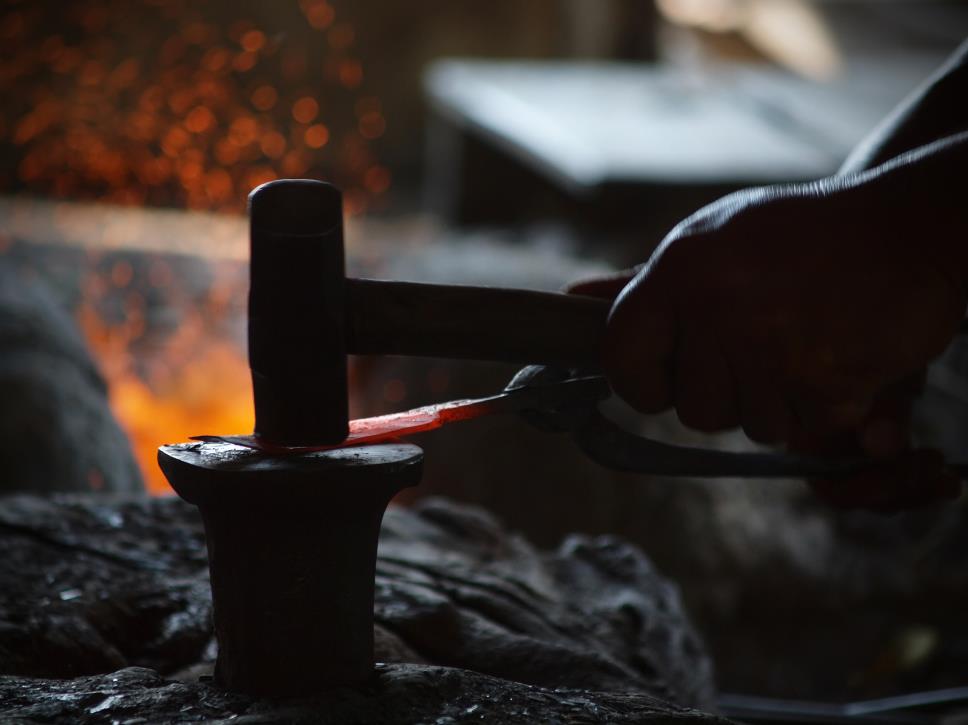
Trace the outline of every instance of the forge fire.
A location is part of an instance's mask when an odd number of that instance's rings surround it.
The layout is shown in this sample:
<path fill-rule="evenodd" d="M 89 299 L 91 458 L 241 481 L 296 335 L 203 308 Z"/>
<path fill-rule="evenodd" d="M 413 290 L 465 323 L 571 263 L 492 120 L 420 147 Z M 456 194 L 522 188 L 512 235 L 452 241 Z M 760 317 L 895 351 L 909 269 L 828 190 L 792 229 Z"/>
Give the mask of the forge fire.
<path fill-rule="evenodd" d="M 7 191 L 51 198 L 230 212 L 241 212 L 249 189 L 278 177 L 319 176 L 340 182 L 350 215 L 378 205 L 390 186 L 390 172 L 376 160 L 386 123 L 379 98 L 367 87 L 351 21 L 322 0 L 271 9 L 268 4 L 247 14 L 231 3 L 123 2 L 9 3 L 0 14 L 0 31 L 10 60 L 2 65 L 2 88 L 8 101 L 0 113 L 0 144 L 5 160 L 0 181 Z M 135 250 L 146 228 L 166 220 L 134 214 L 110 235 L 104 235 L 104 218 L 90 220 L 84 239 L 75 315 L 109 383 L 113 408 L 134 444 L 143 477 L 154 492 L 169 491 L 154 462 L 157 445 L 203 431 L 243 431 L 252 428 L 252 405 L 231 395 L 248 376 L 243 341 L 229 329 L 246 293 L 244 277 L 221 259 L 241 256 L 245 241 L 243 228 L 213 233 L 212 227 L 226 223 L 202 219 L 192 226 L 165 230 L 174 235 L 191 235 L 138 255 L 112 256 L 108 236 Z M 180 249 L 209 258 L 211 280 L 176 277 L 178 262 L 158 253 Z M 50 208 L 41 213 L 63 217 L 54 243 L 76 231 L 77 213 Z M 266 27 L 265 16 L 286 13 L 285 33 Z M 172 325 L 158 324 L 158 305 L 179 319 Z M 0 232 L 8 245 L 13 244 L 9 229 Z"/>

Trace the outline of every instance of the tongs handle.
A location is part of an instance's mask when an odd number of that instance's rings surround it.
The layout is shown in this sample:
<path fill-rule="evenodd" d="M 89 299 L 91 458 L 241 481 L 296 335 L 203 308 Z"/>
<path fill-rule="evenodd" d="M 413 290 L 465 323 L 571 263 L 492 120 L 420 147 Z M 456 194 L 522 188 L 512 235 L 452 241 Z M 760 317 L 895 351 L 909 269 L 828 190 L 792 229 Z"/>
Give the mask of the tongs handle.
<path fill-rule="evenodd" d="M 669 476 L 688 476 L 712 478 L 740 477 L 755 478 L 834 478 L 845 477 L 876 467 L 889 467 L 890 463 L 855 457 L 838 459 L 786 453 L 741 453 L 670 444 L 639 436 L 624 430 L 595 410 L 574 435 L 576 442 L 586 455 L 601 465 L 614 470 L 634 473 Z"/>
<path fill-rule="evenodd" d="M 898 462 L 890 460 L 877 460 L 859 456 L 833 458 L 806 454 L 738 452 L 725 451 L 665 443 L 628 432 L 601 414 L 593 398 L 575 401 L 573 406 L 561 405 L 552 410 L 541 407 L 524 416 L 533 424 L 545 430 L 570 431 L 579 447 L 594 461 L 613 470 L 633 473 L 668 476 L 688 476 L 710 478 L 796 478 L 819 479 L 843 478 L 865 471 L 894 469 Z M 511 382 L 509 389 L 554 381 L 567 382 L 574 379 L 574 372 L 538 366 L 531 366 L 520 371 Z M 968 478 L 968 463 L 948 463 L 946 468 L 964 478 Z M 582 379 L 587 384 L 596 379 L 588 376 Z M 600 378 L 603 389 L 608 390 L 604 380 Z"/>
<path fill-rule="evenodd" d="M 593 418 L 575 432 L 575 439 L 582 451 L 597 463 L 613 470 L 634 473 L 667 476 L 687 476 L 709 478 L 743 477 L 748 478 L 785 478 L 830 479 L 845 478 L 863 471 L 890 470 L 897 464 L 891 460 L 878 460 L 862 457 L 830 458 L 803 454 L 777 453 L 731 452 L 665 443 L 629 433 L 595 411 Z M 968 462 L 946 463 L 946 469 L 956 474 L 963 480 L 968 480 Z"/>

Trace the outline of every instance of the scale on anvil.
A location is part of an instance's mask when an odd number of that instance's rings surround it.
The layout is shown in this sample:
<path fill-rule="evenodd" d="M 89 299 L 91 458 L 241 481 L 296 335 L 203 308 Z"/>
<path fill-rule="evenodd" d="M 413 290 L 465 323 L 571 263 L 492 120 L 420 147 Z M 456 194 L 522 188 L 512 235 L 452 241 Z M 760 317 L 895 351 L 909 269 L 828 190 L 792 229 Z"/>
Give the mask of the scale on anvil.
<path fill-rule="evenodd" d="M 254 435 L 203 437 L 195 442 L 161 446 L 157 459 L 175 492 L 200 508 L 206 529 L 218 650 L 215 680 L 230 690 L 269 696 L 306 695 L 337 685 L 363 683 L 373 672 L 373 608 L 377 539 L 385 508 L 395 493 L 420 481 L 423 457 L 421 448 L 398 440 L 401 435 L 488 413 L 518 411 L 538 417 L 546 428 L 569 432 L 590 457 L 609 468 L 650 474 L 731 477 L 836 477 L 883 464 L 860 459 L 832 460 L 782 454 L 734 453 L 671 445 L 631 435 L 601 416 L 596 405 L 610 393 L 603 377 L 573 371 L 595 369 L 610 302 L 589 297 L 522 290 L 351 279 L 345 277 L 341 194 L 334 186 L 311 180 L 279 180 L 257 187 L 249 198 L 251 241 L 249 315 L 249 352 L 256 416 Z M 489 398 L 448 403 L 362 421 L 348 421 L 347 354 L 390 354 L 500 361 L 529 365 L 503 392 Z"/>

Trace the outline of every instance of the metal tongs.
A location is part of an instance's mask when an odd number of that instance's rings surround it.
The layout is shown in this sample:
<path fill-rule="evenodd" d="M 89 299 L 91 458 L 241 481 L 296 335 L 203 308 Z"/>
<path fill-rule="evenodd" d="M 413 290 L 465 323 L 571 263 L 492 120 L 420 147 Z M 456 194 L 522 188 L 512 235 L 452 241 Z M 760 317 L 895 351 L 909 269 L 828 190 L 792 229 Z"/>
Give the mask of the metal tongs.
<path fill-rule="evenodd" d="M 857 457 L 832 458 L 786 453 L 730 452 L 661 442 L 626 431 L 602 413 L 598 405 L 611 396 L 611 390 L 603 375 L 588 375 L 541 366 L 530 366 L 521 370 L 500 394 L 480 398 L 455 400 L 384 415 L 350 421 L 348 438 L 336 446 L 283 446 L 263 440 L 254 435 L 196 436 L 196 440 L 218 440 L 258 450 L 273 455 L 290 455 L 391 441 L 453 423 L 499 413 L 516 413 L 534 426 L 549 432 L 569 433 L 583 452 L 600 465 L 616 471 L 665 476 L 771 478 L 838 478 L 877 468 L 890 469 L 892 462 Z M 947 467 L 960 474 L 968 474 L 968 464 L 955 464 Z"/>
<path fill-rule="evenodd" d="M 587 401 L 572 400 L 552 409 L 525 411 L 524 417 L 545 430 L 569 431 L 578 445 L 592 460 L 612 470 L 651 475 L 717 478 L 735 477 L 754 478 L 839 478 L 878 468 L 891 469 L 892 462 L 859 457 L 833 458 L 787 453 L 730 452 L 661 442 L 629 432 L 604 416 L 597 406 L 604 396 L 588 406 Z M 521 370 L 509 384 L 507 390 L 555 384 L 549 381 L 557 378 L 563 386 L 574 379 L 561 371 L 541 366 L 530 366 Z M 963 476 L 968 475 L 968 464 L 949 464 L 947 468 Z M 586 381 L 598 380 L 607 389 L 604 377 L 585 377 Z"/>

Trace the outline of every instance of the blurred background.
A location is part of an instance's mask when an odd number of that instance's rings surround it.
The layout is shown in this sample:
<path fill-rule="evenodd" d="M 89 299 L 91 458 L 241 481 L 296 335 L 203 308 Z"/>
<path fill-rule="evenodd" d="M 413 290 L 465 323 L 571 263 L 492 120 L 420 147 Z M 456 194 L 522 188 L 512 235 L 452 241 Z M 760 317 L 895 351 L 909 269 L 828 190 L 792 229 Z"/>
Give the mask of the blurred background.
<path fill-rule="evenodd" d="M 835 172 L 848 151 L 968 35 L 967 4 L 926 0 L 413 0 L 389 3 L 378 0 L 5 0 L 0 6 L 0 259 L 2 276 L 0 461 L 16 489 L 169 489 L 154 464 L 156 446 L 198 434 L 247 432 L 253 424 L 244 344 L 247 240 L 244 199 L 253 186 L 275 178 L 306 177 L 332 181 L 344 191 L 349 272 L 359 276 L 556 289 L 571 280 L 643 261 L 672 224 L 708 201 L 743 186 L 816 178 Z M 684 587 L 685 598 L 717 650 L 727 686 L 786 695 L 872 695 L 914 685 L 948 684 L 946 663 L 965 660 L 968 636 L 940 636 L 953 612 L 924 613 L 910 597 L 913 576 L 932 577 L 923 598 L 963 585 L 935 557 L 961 519 L 910 520 L 890 531 L 859 518 L 828 519 L 802 502 L 799 485 L 650 482 L 603 472 L 549 437 L 510 421 L 478 421 L 422 439 L 429 461 L 422 493 L 443 493 L 483 504 L 542 544 L 573 530 L 619 533 L 635 540 Z M 496 390 L 515 372 L 499 365 L 361 357 L 352 367 L 352 413 L 363 415 Z M 68 357 L 110 401 L 110 413 L 77 396 L 72 377 L 40 373 L 55 356 Z M 741 436 L 699 437 L 682 430 L 667 416 L 641 425 L 668 438 L 745 449 Z M 763 603 L 790 605 L 809 625 L 764 636 Z M 39 328 L 66 315 L 76 322 L 93 357 Z M 881 613 L 860 625 L 842 613 L 866 602 Z M 776 665 L 789 646 L 811 652 L 793 659 L 838 666 Z M 901 550 L 907 579 L 883 566 Z M 882 603 L 903 589 L 905 617 Z M 843 653 L 845 630 L 863 641 Z M 25 465 L 25 449 L 47 467 Z"/>
<path fill-rule="evenodd" d="M 775 0 L 498 0 L 488 3 L 417 0 L 407 3 L 313 0 L 188 3 L 175 0 L 4 1 L 0 12 L 2 107 L 0 111 L 0 190 L 3 194 L 0 249 L 23 262 L 51 253 L 34 271 L 54 277 L 54 291 L 73 309 L 115 390 L 117 411 L 131 427 L 135 408 L 188 372 L 178 355 L 212 355 L 225 376 L 233 350 L 212 348 L 210 327 L 237 315 L 245 294 L 231 268 L 246 256 L 242 216 L 248 191 L 267 179 L 317 177 L 341 186 L 350 223 L 351 266 L 407 264 L 410 275 L 441 275 L 467 265 L 463 256 L 505 242 L 515 247 L 506 261 L 501 248 L 460 275 L 544 275 L 521 283 L 553 288 L 571 275 L 640 262 L 675 221 L 728 190 L 749 185 L 819 177 L 833 172 L 852 146 L 958 44 L 968 27 L 968 12 L 962 3 Z M 181 380 L 149 415 L 154 426 L 182 415 L 166 404 L 220 384 Z M 225 422 L 203 418 L 215 430 L 242 426 L 245 413 L 234 410 Z M 234 397 L 214 388 L 205 415 Z M 192 426 L 171 431 L 177 438 L 199 429 L 201 410 L 193 409 Z M 530 250 L 539 261 L 531 271 L 513 269 Z M 154 354 L 160 339 L 181 353 Z M 146 477 L 156 482 L 152 457 L 146 453 Z M 224 332 L 229 349 L 239 339 L 237 330 Z M 20 242 L 40 242 L 42 248 L 14 249 Z"/>

